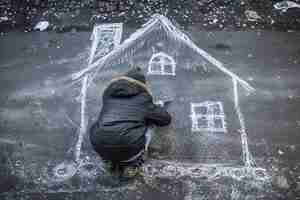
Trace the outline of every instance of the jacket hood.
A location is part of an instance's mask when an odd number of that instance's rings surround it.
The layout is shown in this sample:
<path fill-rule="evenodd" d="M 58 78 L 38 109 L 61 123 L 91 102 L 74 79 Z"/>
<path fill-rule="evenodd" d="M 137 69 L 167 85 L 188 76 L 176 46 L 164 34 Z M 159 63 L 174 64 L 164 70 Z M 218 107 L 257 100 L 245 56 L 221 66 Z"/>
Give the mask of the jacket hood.
<path fill-rule="evenodd" d="M 124 98 L 129 97 L 136 96 L 141 93 L 149 93 L 147 94 L 151 95 L 146 85 L 143 83 L 135 79 L 130 78 L 126 76 L 124 76 L 113 80 L 108 89 L 109 90 L 109 94 L 111 97 Z"/>
<path fill-rule="evenodd" d="M 146 79 L 143 73 L 142 72 L 141 68 L 137 67 L 135 68 L 134 68 L 128 71 L 125 75 L 125 76 L 136 80 L 141 82 L 145 84 L 146 83 Z"/>

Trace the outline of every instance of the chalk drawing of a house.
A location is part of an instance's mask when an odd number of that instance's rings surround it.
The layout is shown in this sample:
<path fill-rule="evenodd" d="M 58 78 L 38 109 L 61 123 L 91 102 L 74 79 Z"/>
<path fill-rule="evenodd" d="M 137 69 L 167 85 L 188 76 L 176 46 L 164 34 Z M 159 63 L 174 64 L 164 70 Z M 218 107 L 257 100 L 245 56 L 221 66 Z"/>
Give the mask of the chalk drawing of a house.
<path fill-rule="evenodd" d="M 92 63 L 85 69 L 72 75 L 72 80 L 77 80 L 89 75 L 89 81 L 99 85 L 103 83 L 99 75 L 107 70 L 114 70 L 119 72 L 119 74 L 128 70 L 130 66 L 138 66 L 142 68 L 147 76 L 147 79 L 156 100 L 163 100 L 170 97 L 173 101 L 170 105 L 169 110 L 173 116 L 172 131 L 176 139 L 176 155 L 180 158 L 194 159 L 200 162 L 205 162 L 216 161 L 230 163 L 234 160 L 240 160 L 244 165 L 249 167 L 254 165 L 254 161 L 249 151 L 248 146 L 246 127 L 245 122 L 239 102 L 239 94 L 241 90 L 251 93 L 255 90 L 250 84 L 228 69 L 219 61 L 205 51 L 200 48 L 184 33 L 168 19 L 161 15 L 156 14 L 145 24 L 110 52 L 104 56 Z"/>

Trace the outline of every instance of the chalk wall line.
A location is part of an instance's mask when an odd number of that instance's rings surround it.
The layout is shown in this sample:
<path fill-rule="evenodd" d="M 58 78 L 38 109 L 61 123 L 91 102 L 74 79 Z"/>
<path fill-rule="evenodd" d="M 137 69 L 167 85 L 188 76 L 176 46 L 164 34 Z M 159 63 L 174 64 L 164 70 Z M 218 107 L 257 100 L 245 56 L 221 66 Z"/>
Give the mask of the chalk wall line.
<path fill-rule="evenodd" d="M 237 81 L 234 77 L 232 80 L 233 81 L 234 99 L 235 109 L 237 113 L 240 125 L 240 129 L 242 146 L 242 153 L 243 161 L 246 167 L 251 167 L 255 166 L 255 163 L 253 159 L 249 150 L 247 133 L 246 132 L 244 116 L 243 115 L 240 108 L 239 101 L 238 86 Z"/>
<path fill-rule="evenodd" d="M 87 75 L 83 78 L 82 82 L 81 97 L 81 116 L 80 129 L 77 144 L 76 142 L 75 155 L 75 160 L 76 162 L 79 161 L 80 157 L 80 154 L 82 145 L 83 137 L 86 132 L 86 128 L 87 124 L 86 115 L 85 110 L 86 112 L 86 99 L 87 87 L 88 75 Z"/>
<path fill-rule="evenodd" d="M 121 41 L 122 34 L 123 28 L 123 24 L 121 23 L 118 23 L 114 24 L 104 24 L 97 26 L 95 26 L 92 35 L 91 40 L 92 38 L 92 46 L 90 52 L 90 56 L 88 62 L 88 69 L 92 64 L 96 55 L 98 46 L 100 42 L 101 36 L 100 34 L 102 30 L 104 31 L 108 31 L 112 32 L 112 34 L 108 36 L 112 36 L 112 41 L 108 41 L 113 43 L 114 47 L 118 45 Z M 82 86 L 80 95 L 81 101 L 81 118 L 80 129 L 77 144 L 76 142 L 75 153 L 75 161 L 78 162 L 80 161 L 80 156 L 83 140 L 85 135 L 87 131 L 87 126 L 88 120 L 85 118 L 87 117 L 86 112 L 86 100 L 87 90 L 92 80 L 92 78 L 90 81 L 90 79 L 92 75 L 88 73 L 86 74 L 85 74 L 82 80 Z M 105 44 L 104 46 L 110 46 L 106 44 Z M 108 50 L 106 49 L 105 49 L 104 53 Z M 101 54 L 101 48 L 99 51 L 100 51 Z"/>

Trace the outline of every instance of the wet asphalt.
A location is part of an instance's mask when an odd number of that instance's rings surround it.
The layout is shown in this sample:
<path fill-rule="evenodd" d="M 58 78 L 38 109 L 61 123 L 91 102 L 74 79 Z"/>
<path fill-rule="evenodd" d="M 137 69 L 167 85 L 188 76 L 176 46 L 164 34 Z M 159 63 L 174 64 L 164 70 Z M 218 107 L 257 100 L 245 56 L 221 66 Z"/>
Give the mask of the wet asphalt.
<path fill-rule="evenodd" d="M 145 199 L 155 196 L 160 199 L 181 199 L 189 194 L 194 198 L 201 197 L 209 197 L 213 199 L 218 199 L 218 192 L 224 192 L 224 198 L 232 199 L 232 188 L 216 189 L 216 184 L 223 185 L 227 180 L 209 181 L 193 180 L 186 178 L 163 178 L 164 173 L 150 180 L 146 178 L 137 180 L 133 183 L 116 183 L 103 172 L 101 167 L 93 165 L 96 175 L 92 179 L 90 173 L 91 169 L 87 169 L 87 174 L 83 170 L 70 179 L 62 181 L 53 180 L 53 169 L 61 162 L 72 162 L 72 151 L 78 135 L 79 113 L 79 103 L 76 99 L 80 86 L 77 82 L 72 86 L 66 81 L 70 74 L 84 68 L 87 62 L 90 32 L 80 32 L 59 34 L 54 32 L 35 32 L 29 33 L 11 32 L 0 37 L 1 47 L 1 116 L 1 136 L 0 140 L 1 154 L 1 172 L 4 177 L 1 196 L 5 199 L 40 198 L 57 198 L 61 199 L 76 198 L 81 199 L 85 196 L 92 199 L 100 195 L 105 198 Z M 190 27 L 186 30 L 199 46 L 224 63 L 226 67 L 248 81 L 257 91 L 251 95 L 241 94 L 241 105 L 245 118 L 249 141 L 249 147 L 259 167 L 267 169 L 272 178 L 267 186 L 258 189 L 254 192 L 245 190 L 245 183 L 230 183 L 236 186 L 241 199 L 246 198 L 256 198 L 260 195 L 265 199 L 297 199 L 299 195 L 300 169 L 299 160 L 300 142 L 299 133 L 300 126 L 299 103 L 299 78 L 300 36 L 299 32 L 286 32 L 254 31 L 242 32 L 216 31 L 210 32 L 197 30 L 197 27 Z M 87 163 L 97 163 L 99 159 L 91 149 L 87 138 L 85 138 L 82 156 Z M 151 156 L 154 163 L 173 158 L 168 155 L 168 150 L 161 150 L 154 142 L 154 152 Z M 170 142 L 163 147 L 172 146 L 172 136 L 165 141 Z M 190 163 L 189 159 L 180 159 L 176 161 Z M 134 30 L 129 28 L 125 32 L 125 36 Z M 184 147 L 181 152 L 189 152 L 188 147 Z M 75 87 L 75 91 L 70 91 L 69 87 Z M 95 190 L 94 194 L 86 193 Z"/>
<path fill-rule="evenodd" d="M 300 89 L 299 74 L 300 52 L 299 13 L 298 9 L 291 9 L 287 12 L 280 12 L 274 8 L 275 1 L 205 1 L 171 2 L 163 1 L 137 3 L 128 1 L 120 6 L 110 2 L 97 3 L 90 1 L 67 1 L 63 4 L 45 4 L 46 1 L 31 1 L 27 4 L 12 5 L 7 0 L 0 3 L 1 16 L 0 27 L 0 178 L 0 199 L 195 199 L 300 199 L 300 120 L 299 107 Z M 125 22 L 123 38 L 127 38 L 142 23 L 146 21 L 154 13 L 165 14 L 192 38 L 197 45 L 225 64 L 225 67 L 237 74 L 252 85 L 257 90 L 250 95 L 241 90 L 240 99 L 248 136 L 249 149 L 256 163 L 256 167 L 265 169 L 269 177 L 267 182 L 247 177 L 245 171 L 220 175 L 219 170 L 227 169 L 227 164 L 235 169 L 241 167 L 240 137 L 231 136 L 230 144 L 201 147 L 199 141 L 183 128 L 190 125 L 188 120 L 182 115 L 190 109 L 179 102 L 171 104 L 169 110 L 175 116 L 179 125 L 159 130 L 151 145 L 151 150 L 142 175 L 131 181 L 122 181 L 106 172 L 100 159 L 91 148 L 87 136 L 84 139 L 80 163 L 74 163 L 74 147 L 77 141 L 80 121 L 80 82 L 70 82 L 70 75 L 86 67 L 91 44 L 90 35 L 94 23 L 109 22 Z M 90 92 L 89 105 L 99 105 L 87 108 L 91 114 L 89 123 L 93 121 L 100 109 L 101 93 L 111 77 L 119 75 L 126 69 L 104 71 L 99 82 Z M 196 74 L 176 81 L 175 85 L 183 89 L 183 83 L 189 84 L 189 77 L 195 78 L 195 88 L 189 90 L 175 91 L 176 94 L 193 94 L 201 89 L 203 82 L 196 80 Z M 48 20 L 51 24 L 46 32 L 31 31 L 39 20 Z M 261 18 L 256 21 L 249 21 L 245 15 L 246 10 L 256 11 Z M 67 173 L 58 170 L 58 166 L 69 166 Z M 227 113 L 228 121 L 231 117 L 230 109 Z M 152 87 L 159 87 L 160 83 L 154 83 Z M 221 90 L 216 90 L 216 95 L 222 94 Z M 188 97 L 181 102 L 190 102 Z M 205 165 L 217 163 L 222 167 L 212 165 Z M 218 156 L 210 158 L 210 154 Z"/>

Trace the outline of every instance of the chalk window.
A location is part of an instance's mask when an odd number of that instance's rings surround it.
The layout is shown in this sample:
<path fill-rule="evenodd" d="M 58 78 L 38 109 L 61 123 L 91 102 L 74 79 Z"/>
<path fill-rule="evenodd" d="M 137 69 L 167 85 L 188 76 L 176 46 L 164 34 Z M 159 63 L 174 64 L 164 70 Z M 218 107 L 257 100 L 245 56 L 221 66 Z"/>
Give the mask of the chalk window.
<path fill-rule="evenodd" d="M 223 106 L 221 102 L 217 102 L 207 101 L 206 102 L 198 103 L 191 103 L 191 111 L 192 127 L 192 131 L 195 132 L 205 131 L 210 132 L 227 132 L 226 127 L 224 109 L 223 111 Z"/>
<path fill-rule="evenodd" d="M 160 52 L 160 53 L 153 54 L 149 62 L 148 70 L 148 74 L 159 75 L 170 75 L 174 76 L 176 75 L 175 72 L 176 64 L 173 58 L 165 53 L 164 52 Z"/>
<path fill-rule="evenodd" d="M 92 44 L 90 56 L 89 61 L 90 65 L 96 59 L 98 59 L 109 53 L 111 51 L 117 46 L 119 45 L 121 41 L 123 28 L 123 24 L 121 23 L 114 23 L 110 24 L 107 24 L 95 25 L 91 36 Z"/>

